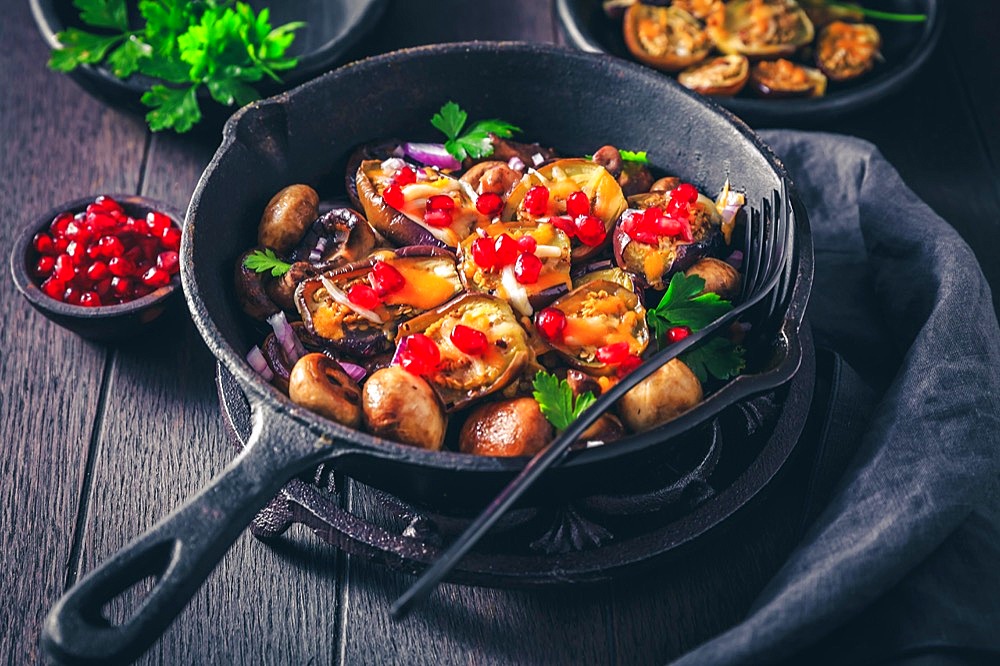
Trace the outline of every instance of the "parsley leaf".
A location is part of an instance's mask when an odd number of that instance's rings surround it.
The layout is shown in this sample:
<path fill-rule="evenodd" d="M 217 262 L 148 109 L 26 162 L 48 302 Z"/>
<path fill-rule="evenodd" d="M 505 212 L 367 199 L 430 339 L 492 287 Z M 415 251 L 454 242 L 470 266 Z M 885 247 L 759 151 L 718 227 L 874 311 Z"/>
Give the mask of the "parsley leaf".
<path fill-rule="evenodd" d="M 153 108 L 146 116 L 147 123 L 153 132 L 172 127 L 178 132 L 186 132 L 201 119 L 201 114 L 196 95 L 197 85 L 192 86 L 186 89 L 170 88 L 164 85 L 156 84 L 140 98 L 144 104 Z"/>
<path fill-rule="evenodd" d="M 132 35 L 127 38 L 120 46 L 108 55 L 107 61 L 114 75 L 119 78 L 125 78 L 139 70 L 141 61 L 151 55 L 152 49 L 149 45 Z"/>
<path fill-rule="evenodd" d="M 124 38 L 120 35 L 105 36 L 92 34 L 75 28 L 70 28 L 55 35 L 62 47 L 52 52 L 48 65 L 56 71 L 69 72 L 82 64 L 96 64 L 103 60 L 108 50 Z"/>
<path fill-rule="evenodd" d="M 541 370 L 536 374 L 533 384 L 534 391 L 533 396 L 538 403 L 542 413 L 559 432 L 563 431 L 585 410 L 597 399 L 590 391 L 575 397 L 566 379 L 560 380 L 554 375 Z"/>
<path fill-rule="evenodd" d="M 82 21 L 92 26 L 113 29 L 125 32 L 128 28 L 127 12 L 125 0 L 74 0 L 73 4 L 80 10 L 80 17 Z"/>
<path fill-rule="evenodd" d="M 688 276 L 679 272 L 674 274 L 659 304 L 647 313 L 647 320 L 658 338 L 666 334 L 669 328 L 677 326 L 688 326 L 693 332 L 703 328 L 731 310 L 733 305 L 712 292 L 702 293 L 705 286 L 704 279 L 696 275 Z"/>
<path fill-rule="evenodd" d="M 725 380 L 737 376 L 745 367 L 744 349 L 724 337 L 713 337 L 680 355 L 680 359 L 687 365 L 701 382 L 706 382 L 710 376 L 720 380 Z"/>
<path fill-rule="evenodd" d="M 460 135 L 469 115 L 451 100 L 442 106 L 439 112 L 432 117 L 431 124 L 445 135 L 447 139 L 444 145 L 447 152 L 460 161 L 468 157 L 479 159 L 492 155 L 494 148 L 489 135 L 493 133 L 502 138 L 510 138 L 514 132 L 521 132 L 520 128 L 510 123 L 497 119 L 489 119 L 476 122 L 464 134 Z"/>
<path fill-rule="evenodd" d="M 454 140 L 458 135 L 467 120 L 467 113 L 460 108 L 455 102 L 449 101 L 442 106 L 439 112 L 434 115 L 431 120 L 431 124 L 442 132 L 450 140 Z"/>
<path fill-rule="evenodd" d="M 244 266 L 259 273 L 265 272 L 270 270 L 272 276 L 279 277 L 285 274 L 290 268 L 290 264 L 280 260 L 271 248 L 263 250 L 256 250 L 245 258 L 244 262 Z"/>
<path fill-rule="evenodd" d="M 647 151 L 639 151 L 635 152 L 626 150 L 620 150 L 619 152 L 623 161 L 636 163 L 648 166 L 649 162 L 647 155 Z"/>

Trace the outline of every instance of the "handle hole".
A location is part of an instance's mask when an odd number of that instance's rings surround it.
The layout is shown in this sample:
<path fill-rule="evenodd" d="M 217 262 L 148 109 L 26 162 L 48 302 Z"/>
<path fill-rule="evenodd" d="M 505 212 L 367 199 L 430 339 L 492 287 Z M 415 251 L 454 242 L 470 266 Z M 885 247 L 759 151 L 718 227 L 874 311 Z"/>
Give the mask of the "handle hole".
<path fill-rule="evenodd" d="M 106 602 L 101 609 L 101 617 L 112 626 L 119 626 L 125 624 L 135 616 L 159 580 L 159 575 L 148 575 L 133 583 L 114 597 Z"/>
<path fill-rule="evenodd" d="M 141 611 L 146 600 L 164 575 L 173 559 L 179 543 L 175 539 L 151 545 L 143 552 L 138 554 L 124 567 L 114 581 L 110 581 L 99 594 L 98 603 L 91 606 L 90 610 L 93 615 L 90 620 L 100 625 L 111 626 L 119 626 L 128 622 Z"/>

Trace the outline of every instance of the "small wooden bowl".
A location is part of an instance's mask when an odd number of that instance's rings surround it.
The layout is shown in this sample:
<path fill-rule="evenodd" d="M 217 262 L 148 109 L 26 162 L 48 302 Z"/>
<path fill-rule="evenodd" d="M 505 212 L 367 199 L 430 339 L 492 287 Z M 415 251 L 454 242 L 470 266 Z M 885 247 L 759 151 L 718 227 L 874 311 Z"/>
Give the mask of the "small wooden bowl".
<path fill-rule="evenodd" d="M 34 219 L 23 230 L 15 242 L 11 255 L 11 272 L 17 288 L 33 307 L 52 321 L 86 338 L 99 341 L 117 341 L 130 338 L 152 325 L 180 302 L 181 286 L 179 273 L 171 277 L 171 283 L 144 296 L 123 304 L 94 307 L 87 307 L 61 302 L 50 297 L 41 290 L 38 279 L 34 275 L 34 268 L 40 256 L 33 246 L 32 239 L 39 232 L 46 231 L 54 218 L 62 212 L 79 213 L 96 199 L 92 196 L 61 204 Z M 182 228 L 183 215 L 169 205 L 140 196 L 111 194 L 110 196 L 122 206 L 126 214 L 136 218 L 144 218 L 148 212 L 155 210 L 166 214 L 177 228 Z"/>

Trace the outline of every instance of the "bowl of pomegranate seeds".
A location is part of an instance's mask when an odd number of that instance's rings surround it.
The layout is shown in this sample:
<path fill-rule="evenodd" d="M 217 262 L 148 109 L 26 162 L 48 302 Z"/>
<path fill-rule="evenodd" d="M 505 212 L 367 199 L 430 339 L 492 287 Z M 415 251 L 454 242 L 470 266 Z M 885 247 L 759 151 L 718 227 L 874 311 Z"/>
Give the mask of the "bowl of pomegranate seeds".
<path fill-rule="evenodd" d="M 108 341 L 128 338 L 158 319 L 180 298 L 179 255 L 182 216 L 166 204 L 135 195 L 98 195 L 62 204 L 34 220 L 24 231 L 12 250 L 11 269 L 17 287 L 34 308 L 56 323 L 90 339 Z"/>

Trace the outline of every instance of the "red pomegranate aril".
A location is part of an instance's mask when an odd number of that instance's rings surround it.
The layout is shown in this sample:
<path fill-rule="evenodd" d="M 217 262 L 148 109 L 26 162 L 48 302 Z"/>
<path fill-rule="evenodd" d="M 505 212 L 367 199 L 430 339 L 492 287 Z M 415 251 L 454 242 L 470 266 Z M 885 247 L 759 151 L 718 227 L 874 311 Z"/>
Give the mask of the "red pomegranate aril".
<path fill-rule="evenodd" d="M 120 277 L 130 277 L 136 275 L 136 265 L 129 259 L 125 257 L 112 257 L 108 263 L 108 267 L 113 276 Z"/>
<path fill-rule="evenodd" d="M 94 262 L 86 268 L 85 273 L 88 279 L 96 282 L 104 279 L 110 275 L 110 272 L 106 263 L 98 260 Z"/>
<path fill-rule="evenodd" d="M 569 216 L 576 217 L 590 214 L 590 199 L 584 192 L 578 191 L 570 195 L 566 201 L 566 211 Z"/>
<path fill-rule="evenodd" d="M 405 279 L 401 273 L 395 268 L 389 264 L 383 261 L 377 261 L 374 265 L 369 275 L 369 281 L 374 290 L 379 297 L 384 297 L 401 289 L 405 284 Z"/>
<path fill-rule="evenodd" d="M 41 256 L 35 266 L 35 276 L 41 279 L 47 278 L 53 271 L 55 263 L 55 258 L 49 255 Z"/>
<path fill-rule="evenodd" d="M 455 207 L 455 202 L 450 195 L 440 194 L 442 195 L 435 195 L 428 198 L 426 206 L 426 210 L 452 211 Z"/>
<path fill-rule="evenodd" d="M 698 198 L 698 191 L 691 183 L 681 183 L 670 192 L 670 196 L 671 200 L 679 200 L 686 203 L 691 204 L 696 202 Z"/>
<path fill-rule="evenodd" d="M 477 211 L 482 214 L 491 217 L 497 215 L 503 207 L 504 203 L 502 198 L 497 194 L 488 192 L 480 195 L 476 202 Z"/>
<path fill-rule="evenodd" d="M 75 267 L 82 267 L 87 261 L 86 247 L 81 242 L 73 241 L 67 246 L 65 254 L 69 256 L 72 262 Z"/>
<path fill-rule="evenodd" d="M 435 371 L 440 361 L 440 351 L 437 345 L 432 339 L 421 333 L 415 333 L 404 338 L 401 342 L 401 348 L 398 354 L 399 363 L 404 369 L 416 375 L 425 375 Z"/>
<path fill-rule="evenodd" d="M 396 184 L 391 184 L 382 191 L 382 197 L 387 205 L 397 210 L 401 210 L 405 202 L 405 197 L 401 187 Z"/>
<path fill-rule="evenodd" d="M 94 289 L 98 295 L 102 297 L 102 301 L 111 294 L 111 286 L 112 280 L 116 278 L 107 277 L 95 283 Z"/>
<path fill-rule="evenodd" d="M 51 236 L 43 232 L 39 232 L 33 237 L 32 246 L 38 254 L 49 255 L 54 254 L 54 243 Z"/>
<path fill-rule="evenodd" d="M 86 307 L 100 307 L 102 304 L 100 296 L 95 291 L 89 291 L 82 294 L 79 299 L 79 305 Z"/>
<path fill-rule="evenodd" d="M 533 284 L 537 282 L 543 265 L 541 260 L 536 255 L 526 252 L 522 252 L 517 259 L 514 268 L 514 274 L 517 281 L 522 284 Z"/>
<path fill-rule="evenodd" d="M 482 332 L 464 325 L 459 324 L 455 326 L 450 335 L 451 342 L 461 351 L 466 354 L 473 356 L 479 356 L 486 352 L 489 343 L 486 335 Z"/>
<path fill-rule="evenodd" d="M 112 292 L 120 299 L 125 300 L 132 292 L 132 285 L 130 280 L 126 277 L 113 277 L 110 284 Z"/>
<path fill-rule="evenodd" d="M 63 301 L 63 296 L 66 290 L 65 283 L 53 276 L 46 280 L 41 285 L 42 291 L 48 296 L 56 300 Z"/>
<path fill-rule="evenodd" d="M 596 358 L 601 362 L 607 364 L 618 364 L 625 360 L 630 354 L 629 344 L 624 341 L 599 347 L 596 351 Z"/>
<path fill-rule="evenodd" d="M 54 238 L 53 243 L 54 243 L 53 254 L 64 253 L 69 244 L 69 239 L 62 237 L 57 237 L 59 238 Z"/>
<path fill-rule="evenodd" d="M 143 271 L 141 281 L 148 286 L 155 288 L 158 288 L 166 286 L 170 283 L 170 277 L 168 273 L 160 268 L 151 267 L 144 272 Z"/>
<path fill-rule="evenodd" d="M 508 234 L 502 233 L 494 240 L 494 245 L 497 267 L 504 267 L 514 263 L 517 259 L 519 253 L 519 249 L 516 241 Z"/>
<path fill-rule="evenodd" d="M 672 217 L 679 218 L 684 218 L 689 215 L 690 205 L 686 202 L 680 199 L 675 198 L 668 201 L 666 208 L 666 214 Z"/>
<path fill-rule="evenodd" d="M 537 314 L 535 320 L 535 324 L 542 336 L 549 340 L 556 340 L 560 339 L 567 324 L 567 319 L 564 313 L 556 307 L 546 307 Z"/>
<path fill-rule="evenodd" d="M 106 258 L 125 256 L 126 250 L 124 243 L 118 238 L 114 236 L 107 235 L 101 237 L 96 243 L 98 256 Z"/>
<path fill-rule="evenodd" d="M 657 223 L 656 230 L 662 235 L 672 237 L 677 236 L 682 234 L 685 226 L 684 222 L 676 218 L 664 216 Z"/>
<path fill-rule="evenodd" d="M 574 238 L 576 235 L 576 227 L 573 220 L 567 217 L 560 216 L 549 218 L 549 222 L 553 224 L 553 226 L 567 234 L 570 238 Z"/>
<path fill-rule="evenodd" d="M 631 354 L 621 361 L 617 368 L 616 373 L 619 378 L 626 376 L 642 364 L 642 359 L 637 355 Z"/>
<path fill-rule="evenodd" d="M 156 211 L 150 211 L 145 218 L 149 229 L 155 237 L 161 237 L 165 229 L 171 228 L 172 224 L 170 218 L 164 214 Z"/>
<path fill-rule="evenodd" d="M 415 183 L 417 179 L 417 175 L 414 169 L 408 166 L 406 166 L 399 170 L 394 176 L 392 180 L 393 183 L 401 187 Z"/>
<path fill-rule="evenodd" d="M 156 260 L 156 265 L 167 272 L 172 275 L 178 272 L 179 268 L 179 254 L 175 251 L 166 251 L 158 254 Z"/>
<path fill-rule="evenodd" d="M 473 241 L 471 247 L 472 257 L 477 266 L 484 270 L 490 270 L 496 267 L 497 261 L 494 238 L 486 237 L 480 237 Z"/>
<path fill-rule="evenodd" d="M 547 211 L 549 199 L 549 192 L 548 188 L 542 185 L 537 185 L 530 188 L 523 198 L 523 208 L 531 215 L 537 217 L 544 216 Z"/>
<path fill-rule="evenodd" d="M 533 253 L 537 250 L 537 242 L 533 236 L 527 234 L 518 238 L 517 242 L 518 247 L 522 252 Z"/>
<path fill-rule="evenodd" d="M 595 247 L 601 245 L 607 237 L 607 231 L 602 220 L 596 216 L 590 215 L 585 215 L 577 217 L 574 221 L 577 236 L 582 243 L 588 246 Z"/>
<path fill-rule="evenodd" d="M 80 300 L 84 292 L 76 287 L 68 286 L 64 292 L 62 299 L 65 302 L 74 305 L 80 305 Z"/>
<path fill-rule="evenodd" d="M 72 262 L 72 258 L 67 254 L 61 254 L 55 259 L 54 268 L 54 276 L 60 281 L 65 283 L 72 279 L 75 275 L 75 268 Z"/>
<path fill-rule="evenodd" d="M 671 343 L 676 343 L 688 337 L 693 332 L 688 326 L 678 326 L 668 329 L 666 336 L 667 340 Z"/>
<path fill-rule="evenodd" d="M 67 212 L 57 215 L 50 224 L 49 231 L 53 237 L 63 236 L 69 223 L 74 219 L 73 214 Z"/>
<path fill-rule="evenodd" d="M 101 195 L 97 197 L 92 205 L 108 212 L 122 212 L 122 207 L 116 200 L 109 196 L 105 195 Z"/>
<path fill-rule="evenodd" d="M 381 304 L 381 300 L 373 288 L 366 284 L 360 283 L 354 283 L 347 291 L 348 300 L 358 306 L 365 309 L 372 310 L 376 308 Z"/>
<path fill-rule="evenodd" d="M 179 249 L 182 235 L 181 231 L 175 227 L 171 227 L 164 232 L 161 236 L 162 245 L 166 248 L 175 251 Z"/>
<path fill-rule="evenodd" d="M 437 228 L 444 228 L 450 226 L 453 221 L 453 213 L 449 210 L 427 210 L 424 215 L 424 222 L 430 226 Z"/>

